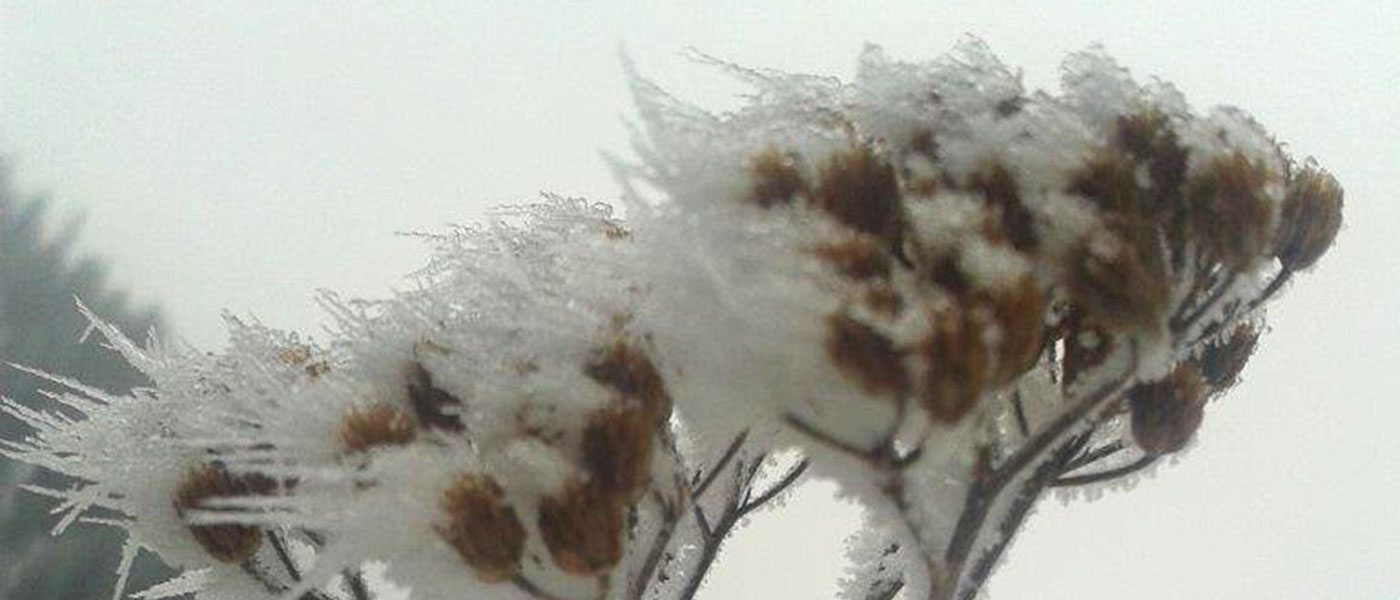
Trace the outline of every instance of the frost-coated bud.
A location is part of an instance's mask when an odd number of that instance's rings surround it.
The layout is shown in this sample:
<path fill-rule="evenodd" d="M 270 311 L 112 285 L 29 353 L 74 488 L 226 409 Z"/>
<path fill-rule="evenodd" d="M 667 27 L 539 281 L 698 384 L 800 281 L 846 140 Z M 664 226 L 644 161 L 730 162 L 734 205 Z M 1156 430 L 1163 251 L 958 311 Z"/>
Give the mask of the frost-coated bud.
<path fill-rule="evenodd" d="M 1280 222 L 1273 249 L 1274 254 L 1286 268 L 1297 271 L 1309 268 L 1329 249 L 1339 230 L 1342 221 L 1343 191 L 1339 183 L 1328 173 L 1310 164 L 1293 174 L 1284 200 Z"/>
<path fill-rule="evenodd" d="M 462 475 L 448 488 L 442 500 L 442 507 L 447 521 L 438 527 L 438 533 L 485 582 L 495 582 L 506 578 L 519 569 L 525 541 L 525 531 L 514 508 L 506 504 L 503 489 L 490 477 L 478 475 Z"/>
<path fill-rule="evenodd" d="M 175 493 L 172 502 L 178 514 L 183 518 L 189 510 L 212 510 L 204 504 L 209 500 L 224 499 L 271 494 L 276 488 L 276 482 L 266 477 L 254 474 L 242 475 L 230 474 L 225 468 L 215 465 L 207 465 L 190 471 Z M 227 563 L 240 563 L 250 558 L 262 543 L 262 531 L 258 526 L 235 524 L 191 524 L 187 527 L 195 539 L 214 559 Z"/>
<path fill-rule="evenodd" d="M 1170 453 L 1181 449 L 1188 443 L 1202 421 L 1205 398 L 1205 386 L 1200 374 L 1194 367 L 1184 363 L 1168 377 L 1159 381 L 1140 384 L 1128 391 L 1133 437 L 1139 447 L 1145 452 L 1153 455 Z"/>
<path fill-rule="evenodd" d="M 380 446 L 399 446 L 411 443 L 416 438 L 417 428 L 412 416 L 405 411 L 386 405 L 378 404 L 364 409 L 353 409 L 346 415 L 341 424 L 340 436 L 346 451 L 351 453 L 364 452 Z"/>

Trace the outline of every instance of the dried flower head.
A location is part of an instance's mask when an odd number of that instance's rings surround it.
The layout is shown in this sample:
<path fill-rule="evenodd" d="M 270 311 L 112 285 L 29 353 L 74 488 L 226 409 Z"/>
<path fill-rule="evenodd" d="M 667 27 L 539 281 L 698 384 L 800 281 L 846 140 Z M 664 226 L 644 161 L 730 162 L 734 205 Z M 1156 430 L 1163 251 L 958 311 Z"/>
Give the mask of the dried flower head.
<path fill-rule="evenodd" d="M 190 470 L 172 497 L 172 505 L 183 519 L 190 510 L 215 510 L 204 505 L 210 499 L 224 499 L 271 494 L 277 487 L 275 481 L 264 476 L 253 474 L 233 475 L 221 466 L 211 464 Z M 210 556 L 219 561 L 229 563 L 239 563 L 249 559 L 262 543 L 263 535 L 260 527 L 240 524 L 189 524 L 189 531 Z"/>
<path fill-rule="evenodd" d="M 1309 164 L 1293 174 L 1284 199 L 1278 230 L 1274 244 L 1273 253 L 1288 270 L 1303 270 L 1309 268 L 1329 249 L 1339 230 L 1342 221 L 1343 191 L 1339 183 L 1328 173 Z"/>
<path fill-rule="evenodd" d="M 829 317 L 826 350 L 831 361 L 842 374 L 858 383 L 860 387 L 870 394 L 879 395 L 901 394 L 908 389 L 909 383 L 904 364 L 904 357 L 889 338 L 872 327 L 845 314 L 834 314 Z"/>
<path fill-rule="evenodd" d="M 635 502 L 645 490 L 650 477 L 653 441 L 657 433 L 657 422 L 638 405 L 606 407 L 592 416 L 583 434 L 583 463 L 590 476 L 589 484 L 606 493 L 615 495 L 626 503 Z"/>
<path fill-rule="evenodd" d="M 919 380 L 918 395 L 924 407 L 936 422 L 956 423 L 971 411 L 991 384 L 995 360 L 986 336 L 989 317 L 984 311 L 953 303 L 933 310 L 930 315 L 930 331 L 919 346 L 919 359 L 924 372 Z"/>
<path fill-rule="evenodd" d="M 594 357 L 585 367 L 584 372 L 597 383 L 611 388 L 625 399 L 639 403 L 654 421 L 663 422 L 671 416 L 672 400 L 666 388 L 664 379 L 646 352 L 632 342 L 619 338 L 597 351 Z"/>
<path fill-rule="evenodd" d="M 413 442 L 416 437 L 417 428 L 411 413 L 386 404 L 377 404 L 369 407 L 352 409 L 341 421 L 340 436 L 343 447 L 350 453 L 364 452 L 376 447 L 405 445 Z"/>
<path fill-rule="evenodd" d="M 887 240 L 898 240 L 901 198 L 895 171 L 869 144 L 859 144 L 850 150 L 832 155 L 821 167 L 818 177 L 818 184 L 812 199 L 815 206 L 829 214 L 838 221 L 859 231 Z"/>
<path fill-rule="evenodd" d="M 1212 163 L 1199 175 L 1187 182 L 1186 193 L 1192 224 L 1206 250 L 1236 271 L 1242 271 L 1266 255 L 1274 224 L 1275 203 L 1267 196 L 1266 188 L 1277 175 L 1238 151 Z"/>
<path fill-rule="evenodd" d="M 1077 247 L 1072 256 L 1067 287 L 1071 297 L 1100 323 L 1115 329 L 1152 329 L 1159 323 L 1167 308 L 1169 287 L 1164 275 L 1162 259 L 1151 237 L 1142 238 L 1148 232 L 1134 231 L 1130 224 L 1124 222 L 1119 230 L 1127 230 L 1124 235 L 1109 230 L 1090 233 Z"/>
<path fill-rule="evenodd" d="M 1254 351 L 1260 336 L 1261 331 L 1249 323 L 1239 325 L 1225 340 L 1206 344 L 1197 361 L 1204 381 L 1214 391 L 1224 390 L 1235 385 L 1240 375 Z"/>
<path fill-rule="evenodd" d="M 1184 363 L 1166 378 L 1155 382 L 1139 384 L 1126 393 L 1130 408 L 1133 439 L 1144 452 L 1155 455 L 1173 452 L 1181 449 L 1188 443 L 1202 421 L 1206 387 L 1198 370 L 1192 365 Z"/>
<path fill-rule="evenodd" d="M 437 532 L 477 574 L 484 582 L 496 582 L 507 578 L 519 569 L 526 537 L 525 529 L 517 516 L 515 509 L 507 504 L 504 492 L 497 482 L 488 476 L 471 474 L 459 476 L 442 496 L 442 508 L 447 518 L 445 524 L 437 526 Z"/>
<path fill-rule="evenodd" d="M 765 208 L 781 204 L 789 204 L 806 190 L 806 184 L 793 156 L 770 147 L 752 160 L 750 166 L 753 182 L 750 199 L 756 204 Z"/>
<path fill-rule="evenodd" d="M 561 570 L 575 575 L 586 576 L 601 574 L 609 570 L 618 563 L 622 555 L 622 539 L 625 507 L 616 496 L 598 487 L 576 483 L 568 485 L 562 494 L 543 498 L 539 502 L 538 527 L 554 562 Z"/>

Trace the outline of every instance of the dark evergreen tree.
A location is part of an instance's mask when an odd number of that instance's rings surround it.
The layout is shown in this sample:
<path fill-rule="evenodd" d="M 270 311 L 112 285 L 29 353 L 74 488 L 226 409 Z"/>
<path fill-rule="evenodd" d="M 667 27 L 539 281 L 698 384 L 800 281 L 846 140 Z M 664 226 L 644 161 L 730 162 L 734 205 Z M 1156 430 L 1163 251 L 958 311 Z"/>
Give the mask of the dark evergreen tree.
<path fill-rule="evenodd" d="M 22 198 L 12 184 L 9 166 L 0 161 L 0 395 L 23 404 L 57 410 L 38 393 L 44 382 L 4 363 L 23 365 L 73 378 L 107 390 L 122 392 L 148 383 L 117 354 L 92 339 L 78 343 L 88 323 L 76 309 L 74 298 L 80 298 L 100 315 L 137 336 L 146 333 L 159 321 L 153 308 L 132 308 L 123 293 L 111 290 L 104 283 L 104 267 L 94 256 L 73 256 L 81 223 L 75 219 L 52 231 L 44 223 L 48 205 L 44 198 Z M 56 518 L 49 514 L 54 500 L 21 491 L 19 486 L 27 482 L 47 487 L 65 487 L 72 484 L 55 475 L 0 457 L 0 600 L 91 600 L 111 598 L 111 576 L 120 554 L 121 532 L 110 527 L 79 524 L 59 538 L 49 535 Z M 146 558 L 135 568 L 129 589 L 141 589 L 170 575 L 169 570 Z M 0 412 L 0 438 L 17 439 L 26 434 L 23 424 Z"/>

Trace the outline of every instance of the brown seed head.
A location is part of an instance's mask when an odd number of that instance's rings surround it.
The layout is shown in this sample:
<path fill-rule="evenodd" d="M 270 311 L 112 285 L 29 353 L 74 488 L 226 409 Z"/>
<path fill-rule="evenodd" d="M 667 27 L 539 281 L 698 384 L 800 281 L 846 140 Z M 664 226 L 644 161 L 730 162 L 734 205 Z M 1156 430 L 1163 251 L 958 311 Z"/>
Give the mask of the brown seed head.
<path fill-rule="evenodd" d="M 480 475 L 462 475 L 448 488 L 442 499 L 442 507 L 447 516 L 446 523 L 435 528 L 440 537 L 455 549 L 461 558 L 476 571 L 479 578 L 488 583 L 502 581 L 518 571 L 523 553 L 526 533 L 514 509 L 505 502 L 504 491 L 491 477 Z"/>
<path fill-rule="evenodd" d="M 870 326 L 844 314 L 837 313 L 828 317 L 826 347 L 827 356 L 841 374 L 859 384 L 864 391 L 871 394 L 898 394 L 907 390 L 909 383 L 902 356 L 891 340 Z"/>
<path fill-rule="evenodd" d="M 1343 191 L 1339 183 L 1329 173 L 1306 165 L 1302 170 L 1293 175 L 1284 201 L 1278 231 L 1275 239 L 1273 253 L 1286 268 L 1297 271 L 1309 268 L 1329 249 L 1339 230 L 1342 221 Z"/>
<path fill-rule="evenodd" d="M 1170 120 L 1166 114 L 1156 109 L 1120 117 L 1117 124 L 1117 145 L 1139 162 L 1146 162 L 1152 187 L 1151 196 L 1162 202 L 1176 196 L 1185 177 L 1187 152 L 1179 143 L 1179 138 L 1171 127 Z"/>
<path fill-rule="evenodd" d="M 1141 213 L 1144 208 L 1141 190 L 1138 185 L 1135 172 L 1137 165 L 1130 155 L 1115 151 L 1109 151 L 1093 156 L 1073 178 L 1068 191 L 1087 198 L 1103 211 L 1111 213 Z"/>
<path fill-rule="evenodd" d="M 896 318 L 903 312 L 904 304 L 903 299 L 895 288 L 887 282 L 876 281 L 863 287 L 861 291 L 861 301 L 869 310 L 878 315 L 890 318 Z"/>
<path fill-rule="evenodd" d="M 769 148 L 758 155 L 750 163 L 750 172 L 753 179 L 753 186 L 750 193 L 750 200 L 761 207 L 766 208 L 779 204 L 789 204 L 806 189 L 806 184 L 792 156 L 779 151 L 775 148 Z"/>
<path fill-rule="evenodd" d="M 343 447 L 349 452 L 354 453 L 363 452 L 376 447 L 407 445 L 416 439 L 416 425 L 412 416 L 406 411 L 387 405 L 379 404 L 370 407 L 350 410 L 341 422 L 340 435 Z"/>
<path fill-rule="evenodd" d="M 1067 287 L 1073 300 L 1092 315 L 1095 321 L 1112 329 L 1152 328 L 1159 322 L 1167 306 L 1168 294 L 1164 263 L 1154 234 L 1142 232 L 1125 236 L 1109 231 L 1096 231 L 1086 237 L 1072 254 Z M 1120 231 L 1135 228 L 1124 226 L 1116 228 Z"/>
<path fill-rule="evenodd" d="M 919 382 L 918 397 L 935 421 L 950 424 L 958 422 L 975 407 L 978 401 L 991 384 L 994 358 L 986 340 L 986 330 L 990 316 L 981 311 L 957 303 L 935 311 L 930 317 L 931 331 L 920 346 L 920 358 L 925 364 L 924 376 Z"/>
<path fill-rule="evenodd" d="M 663 422 L 669 419 L 672 411 L 672 401 L 666 389 L 663 377 L 649 357 L 642 349 L 622 338 L 618 338 L 597 351 L 594 356 L 584 367 L 584 373 L 599 384 L 613 389 L 624 398 L 640 404 L 655 422 Z"/>
<path fill-rule="evenodd" d="M 1034 365 L 1035 360 L 1040 353 L 1044 331 L 1045 297 L 1033 277 L 1026 275 L 1008 289 L 990 290 L 980 295 L 993 314 L 999 327 L 1000 337 L 997 347 L 997 368 L 993 383 L 998 386 L 1009 383 Z"/>
<path fill-rule="evenodd" d="M 211 510 L 203 506 L 206 500 L 272 494 L 278 487 L 273 479 L 256 474 L 232 475 L 224 468 L 214 465 L 206 465 L 191 470 L 173 495 L 172 503 L 178 515 L 183 518 L 187 511 L 197 509 Z M 195 539 L 214 559 L 227 563 L 240 563 L 250 558 L 261 545 L 263 531 L 257 526 L 236 524 L 192 525 L 187 526 Z"/>
<path fill-rule="evenodd" d="M 1205 384 L 1198 370 L 1192 365 L 1183 363 L 1169 377 L 1156 382 L 1139 384 L 1127 392 L 1130 410 L 1133 437 L 1139 447 L 1148 454 L 1157 455 L 1178 451 L 1186 445 L 1202 421 L 1205 398 Z"/>
<path fill-rule="evenodd" d="M 995 162 L 974 176 L 971 182 L 973 188 L 981 193 L 988 205 L 999 214 L 1000 233 L 1018 250 L 1028 252 L 1035 248 L 1037 242 L 1032 215 L 1021 200 L 1019 187 L 1014 174 L 1006 166 L 999 162 Z"/>
<path fill-rule="evenodd" d="M 895 170 L 868 145 L 862 144 L 848 151 L 835 154 L 820 168 L 818 185 L 813 198 L 814 205 L 831 215 L 839 221 L 859 231 L 894 242 L 899 238 L 899 225 L 901 218 L 901 200 Z"/>
<path fill-rule="evenodd" d="M 645 491 L 649 481 L 653 446 L 652 442 L 656 424 L 644 410 L 613 406 L 603 409 L 592 416 L 582 437 L 583 463 L 591 475 L 590 484 L 607 493 L 615 495 L 628 503 L 635 502 Z"/>
<path fill-rule="evenodd" d="M 1232 269 L 1242 271 L 1269 251 L 1269 234 L 1273 225 L 1273 206 L 1264 191 L 1273 174 L 1264 166 L 1253 163 L 1242 153 L 1236 152 L 1228 157 L 1218 159 L 1187 184 L 1186 196 L 1191 224 L 1198 241 L 1206 251 Z"/>
<path fill-rule="evenodd" d="M 557 566 L 565 572 L 581 576 L 597 575 L 608 571 L 620 561 L 622 553 L 622 539 L 626 506 L 615 496 L 593 486 L 572 483 L 558 496 L 542 498 L 539 504 L 538 525 L 544 542 Z"/>
<path fill-rule="evenodd" d="M 1215 390 L 1224 390 L 1234 385 L 1257 345 L 1260 331 L 1251 325 L 1244 324 L 1237 327 L 1226 341 L 1208 344 L 1199 356 L 1198 364 L 1205 383 Z"/>
<path fill-rule="evenodd" d="M 892 267 L 891 257 L 879 240 L 868 235 L 854 234 L 835 242 L 824 243 L 815 247 L 812 252 L 821 260 L 843 276 L 855 280 L 884 279 L 889 277 Z"/>

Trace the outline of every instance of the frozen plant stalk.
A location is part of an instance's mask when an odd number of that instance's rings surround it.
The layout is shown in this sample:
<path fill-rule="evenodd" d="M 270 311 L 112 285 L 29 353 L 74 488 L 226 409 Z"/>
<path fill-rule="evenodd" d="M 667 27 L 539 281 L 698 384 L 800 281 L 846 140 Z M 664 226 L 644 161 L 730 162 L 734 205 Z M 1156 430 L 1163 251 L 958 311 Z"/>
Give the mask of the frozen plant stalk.
<path fill-rule="evenodd" d="M 498 212 L 489 224 L 426 237 L 436 248 L 416 290 L 379 303 L 322 298 L 340 326 L 327 346 L 233 321 L 232 348 L 218 356 L 153 344 L 140 348 L 94 317 L 106 338 L 157 383 L 155 388 L 117 397 L 58 377 L 55 402 L 87 414 L 85 421 L 7 404 L 34 432 L 5 446 L 5 454 L 73 477 L 72 489 L 34 491 L 58 498 L 59 532 L 77 521 L 120 527 L 130 534 L 128 557 L 143 547 L 187 571 L 180 579 L 137 595 L 152 599 L 196 589 L 202 598 L 369 598 L 383 591 L 364 577 L 369 564 L 419 598 L 678 599 L 695 597 L 729 532 L 804 476 L 829 478 L 866 503 L 872 518 L 852 547 L 853 565 L 843 593 L 852 600 L 975 598 L 1032 505 L 1050 488 L 1093 486 L 1130 476 L 1189 444 L 1209 401 L 1235 383 L 1263 328 L 1264 305 L 1329 247 L 1340 226 L 1342 193 L 1335 179 L 1311 163 L 1297 163 L 1247 115 L 1233 108 L 1197 113 L 1167 84 L 1140 85 L 1097 49 L 1067 59 L 1060 94 L 1032 93 L 976 39 L 936 61 L 908 65 L 868 48 L 853 83 L 718 65 L 756 87 L 751 105 L 721 117 L 681 103 L 633 75 L 639 114 L 635 160 L 614 160 L 629 216 L 624 224 L 604 205 L 560 198 Z"/>

